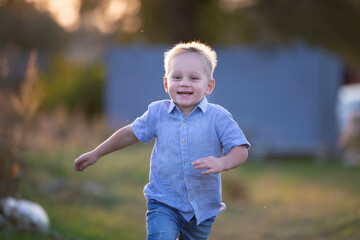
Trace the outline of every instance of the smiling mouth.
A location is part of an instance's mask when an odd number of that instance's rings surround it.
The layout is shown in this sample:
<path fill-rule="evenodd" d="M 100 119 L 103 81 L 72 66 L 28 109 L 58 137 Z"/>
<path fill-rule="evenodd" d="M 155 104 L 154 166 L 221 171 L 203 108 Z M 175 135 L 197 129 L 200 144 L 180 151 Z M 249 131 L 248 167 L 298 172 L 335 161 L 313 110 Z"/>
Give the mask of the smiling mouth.
<path fill-rule="evenodd" d="M 193 92 L 183 91 L 179 92 L 177 92 L 178 94 L 184 96 L 188 96 L 193 94 Z"/>

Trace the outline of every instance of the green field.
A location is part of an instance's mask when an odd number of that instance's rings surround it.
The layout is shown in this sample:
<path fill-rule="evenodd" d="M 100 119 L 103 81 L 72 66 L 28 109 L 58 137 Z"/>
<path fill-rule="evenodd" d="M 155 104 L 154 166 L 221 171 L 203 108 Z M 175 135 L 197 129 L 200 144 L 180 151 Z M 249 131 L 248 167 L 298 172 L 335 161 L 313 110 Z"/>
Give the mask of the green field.
<path fill-rule="evenodd" d="M 320 162 L 304 159 L 256 161 L 250 159 L 245 164 L 234 170 L 223 173 L 223 200 L 227 205 L 227 210 L 217 217 L 210 239 L 214 240 L 263 239 L 360 239 L 360 167 L 345 167 L 335 162 Z M 112 154 L 102 159 L 94 166 L 81 173 L 74 172 L 72 164 L 74 159 L 80 152 L 30 153 L 26 155 L 26 167 L 22 172 L 20 186 L 20 197 L 39 203 L 45 208 L 51 220 L 51 232 L 44 234 L 33 232 L 22 232 L 11 229 L 3 229 L 0 235 L 0 239 L 123 239 L 145 239 L 146 230 L 145 223 L 146 203 L 141 190 L 147 181 L 151 146 L 140 144 Z"/>

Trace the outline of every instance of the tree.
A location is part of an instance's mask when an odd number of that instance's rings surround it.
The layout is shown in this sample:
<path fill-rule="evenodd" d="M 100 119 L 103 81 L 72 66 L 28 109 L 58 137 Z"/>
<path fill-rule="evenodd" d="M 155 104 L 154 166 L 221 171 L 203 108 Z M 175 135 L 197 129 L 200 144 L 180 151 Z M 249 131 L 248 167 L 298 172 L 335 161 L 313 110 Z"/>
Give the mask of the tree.
<path fill-rule="evenodd" d="M 8 46 L 14 46 L 21 49 L 40 49 L 44 51 L 54 51 L 60 49 L 65 45 L 66 33 L 47 13 L 38 11 L 32 4 L 27 3 L 23 0 L 9 0 L 0 7 L 0 48 L 2 49 Z"/>
<path fill-rule="evenodd" d="M 143 39 L 150 42 L 156 43 L 186 41 L 197 39 L 212 44 L 265 44 L 270 45 L 285 44 L 300 40 L 312 45 L 322 46 L 330 51 L 338 53 L 346 60 L 349 65 L 360 66 L 360 32 L 357 27 L 360 22 L 360 2 L 355 0 L 299 0 L 207 0 L 195 1 L 185 0 L 181 1 L 173 0 L 156 0 L 150 1 L 142 0 L 140 15 L 142 22 L 141 31 L 133 33 L 131 39 Z"/>
<path fill-rule="evenodd" d="M 331 51 L 336 52 L 343 56 L 349 65 L 360 65 L 360 31 L 357 29 L 360 22 L 360 2 L 353 0 L 319 0 L 315 1 L 309 0 L 304 0 L 300 1 L 294 0 L 258 0 L 256 4 L 246 9 L 239 9 L 238 11 L 249 19 L 251 23 L 257 32 L 256 37 L 258 41 L 275 41 L 285 43 L 300 39 L 304 40 L 310 44 L 322 46 Z"/>

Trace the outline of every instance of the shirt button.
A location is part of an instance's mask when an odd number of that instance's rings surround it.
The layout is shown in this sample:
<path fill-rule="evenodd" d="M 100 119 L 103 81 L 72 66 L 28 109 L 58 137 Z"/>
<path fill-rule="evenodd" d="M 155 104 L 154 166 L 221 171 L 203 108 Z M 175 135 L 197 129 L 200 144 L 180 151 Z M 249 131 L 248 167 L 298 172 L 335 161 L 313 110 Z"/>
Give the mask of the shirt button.
<path fill-rule="evenodd" d="M 193 201 L 193 197 L 191 196 L 189 200 L 192 201 Z"/>
<path fill-rule="evenodd" d="M 185 181 L 190 182 L 190 179 L 189 178 Z"/>
<path fill-rule="evenodd" d="M 183 122 L 187 122 L 187 121 L 186 117 L 184 120 L 183 118 Z"/>
<path fill-rule="evenodd" d="M 184 163 L 187 163 L 189 161 L 186 159 L 185 158 Z"/>
<path fill-rule="evenodd" d="M 182 139 L 182 143 L 186 143 L 186 139 Z"/>

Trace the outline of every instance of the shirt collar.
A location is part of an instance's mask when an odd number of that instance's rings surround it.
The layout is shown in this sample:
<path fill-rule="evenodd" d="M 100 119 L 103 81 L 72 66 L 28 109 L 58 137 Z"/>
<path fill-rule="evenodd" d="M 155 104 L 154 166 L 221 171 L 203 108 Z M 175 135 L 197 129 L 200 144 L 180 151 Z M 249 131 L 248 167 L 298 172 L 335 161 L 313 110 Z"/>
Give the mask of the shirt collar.
<path fill-rule="evenodd" d="M 195 108 L 199 108 L 203 113 L 205 113 L 208 105 L 208 102 L 206 97 L 205 96 Z M 178 108 L 174 102 L 175 101 L 171 100 L 168 111 L 168 113 L 170 113 L 176 108 Z"/>
<path fill-rule="evenodd" d="M 197 107 L 199 107 L 204 114 L 206 111 L 208 106 L 208 102 L 206 97 L 204 97 L 200 103 L 199 103 Z"/>

